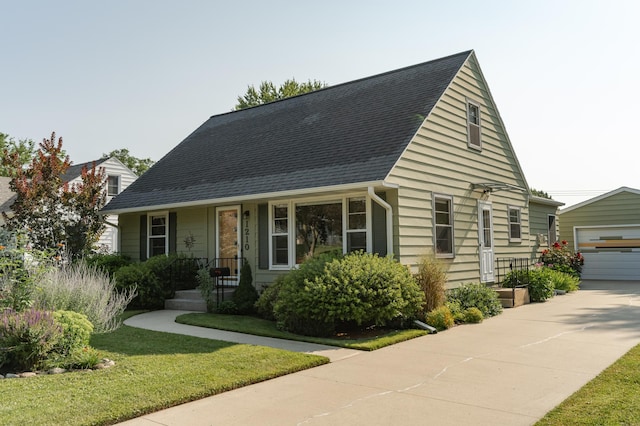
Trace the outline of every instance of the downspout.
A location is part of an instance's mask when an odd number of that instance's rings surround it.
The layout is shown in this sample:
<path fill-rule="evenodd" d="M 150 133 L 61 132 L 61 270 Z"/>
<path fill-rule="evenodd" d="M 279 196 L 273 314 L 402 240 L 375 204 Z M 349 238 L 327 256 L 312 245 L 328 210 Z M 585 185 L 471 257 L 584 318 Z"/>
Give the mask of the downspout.
<path fill-rule="evenodd" d="M 386 222 L 387 244 L 387 255 L 393 255 L 393 213 L 392 206 L 376 194 L 375 193 L 373 187 L 369 186 L 368 189 L 368 193 L 372 200 L 373 200 L 385 209 L 387 214 Z"/>

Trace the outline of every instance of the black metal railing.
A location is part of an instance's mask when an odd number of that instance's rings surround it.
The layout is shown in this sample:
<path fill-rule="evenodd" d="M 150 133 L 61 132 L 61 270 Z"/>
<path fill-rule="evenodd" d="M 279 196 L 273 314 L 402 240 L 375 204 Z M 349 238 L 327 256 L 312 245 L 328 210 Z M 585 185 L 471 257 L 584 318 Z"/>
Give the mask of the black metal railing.
<path fill-rule="evenodd" d="M 516 292 L 516 288 L 526 288 L 529 284 L 529 274 L 528 272 L 532 264 L 531 258 L 496 258 L 496 273 L 497 278 L 496 283 L 503 288 L 511 288 L 512 300 L 513 306 L 515 306 Z M 508 276 L 510 280 L 506 280 Z"/>
<path fill-rule="evenodd" d="M 182 257 L 177 257 L 169 264 L 169 278 L 171 283 L 171 287 L 174 291 L 179 290 L 190 290 L 195 289 L 198 285 L 197 276 L 198 270 L 206 266 L 208 262 L 208 258 Z"/>
<path fill-rule="evenodd" d="M 213 258 L 207 265 L 210 275 L 214 280 L 214 290 L 216 294 L 216 306 L 228 299 L 233 293 L 239 284 L 240 276 L 240 272 L 246 260 L 245 258 L 240 258 L 235 257 L 231 258 Z"/>

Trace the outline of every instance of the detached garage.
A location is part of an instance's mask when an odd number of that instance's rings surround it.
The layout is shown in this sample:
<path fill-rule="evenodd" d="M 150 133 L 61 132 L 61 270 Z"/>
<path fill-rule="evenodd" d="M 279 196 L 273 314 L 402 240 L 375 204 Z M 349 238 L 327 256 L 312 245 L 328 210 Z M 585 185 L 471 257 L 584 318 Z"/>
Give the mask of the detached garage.
<path fill-rule="evenodd" d="M 575 251 L 579 251 L 584 255 L 585 263 L 582 273 L 582 279 L 613 280 L 640 280 L 640 190 L 623 187 L 618 189 L 570 207 L 560 211 L 560 234 Z"/>

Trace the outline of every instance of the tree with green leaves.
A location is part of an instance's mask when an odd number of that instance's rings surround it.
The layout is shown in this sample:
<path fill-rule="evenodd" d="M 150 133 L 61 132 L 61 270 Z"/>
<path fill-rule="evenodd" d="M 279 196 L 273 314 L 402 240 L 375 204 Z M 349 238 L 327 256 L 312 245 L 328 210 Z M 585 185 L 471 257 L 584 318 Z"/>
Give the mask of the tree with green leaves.
<path fill-rule="evenodd" d="M 6 151 L 9 155 L 13 155 L 17 156 L 17 164 L 19 168 L 26 166 L 31 161 L 35 154 L 35 142 L 30 139 L 24 139 L 15 141 L 15 139 L 6 134 L 0 132 L 0 152 L 4 153 Z M 0 176 L 10 177 L 13 175 L 14 169 L 11 167 L 0 164 Z"/>
<path fill-rule="evenodd" d="M 76 184 L 65 183 L 62 177 L 71 164 L 68 156 L 63 154 L 61 137 L 55 143 L 55 133 L 51 133 L 51 139 L 44 139 L 30 164 L 26 168 L 20 167 L 20 155 L 3 150 L 2 165 L 16 171 L 9 184 L 10 188 L 17 196 L 11 208 L 13 214 L 9 216 L 3 212 L 6 228 L 12 232 L 26 235 L 32 247 L 39 250 L 58 249 L 64 246 L 73 258 L 89 253 L 93 249 L 105 227 L 104 220 L 99 213 L 106 200 L 104 188 L 106 177 L 103 169 L 97 170 L 95 163 L 90 169 L 84 167 L 81 174 L 81 182 Z"/>
<path fill-rule="evenodd" d="M 145 158 L 143 159 L 135 157 L 131 155 L 128 149 L 116 149 L 107 154 L 103 154 L 101 158 L 106 159 L 113 157 L 117 158 L 121 162 L 138 176 L 142 175 L 145 172 L 154 164 L 154 161 L 149 158 Z"/>
<path fill-rule="evenodd" d="M 535 196 L 543 198 L 552 199 L 552 198 L 548 193 L 544 191 L 531 188 L 531 194 Z"/>
<path fill-rule="evenodd" d="M 252 85 L 248 86 L 247 92 L 242 96 L 238 96 L 237 100 L 238 102 L 235 106 L 235 110 L 239 110 L 294 96 L 314 91 L 328 86 L 326 83 L 316 80 L 299 83 L 293 78 L 285 81 L 281 86 L 277 87 L 270 81 L 262 81 L 258 89 Z"/>

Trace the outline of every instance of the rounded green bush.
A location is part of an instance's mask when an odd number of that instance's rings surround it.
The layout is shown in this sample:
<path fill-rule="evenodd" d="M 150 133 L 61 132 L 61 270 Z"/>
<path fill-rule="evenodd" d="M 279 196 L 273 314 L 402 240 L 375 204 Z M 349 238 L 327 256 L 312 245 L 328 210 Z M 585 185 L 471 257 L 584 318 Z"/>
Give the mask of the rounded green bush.
<path fill-rule="evenodd" d="M 380 257 L 376 254 L 357 252 L 332 260 L 322 255 L 303 263 L 297 271 L 293 271 L 287 275 L 274 307 L 274 313 L 279 325 L 286 330 L 301 334 L 318 335 L 327 335 L 333 332 L 338 324 L 347 324 L 384 326 L 394 321 L 408 320 L 415 317 L 422 305 L 424 296 L 408 269 L 390 257 Z"/>
<path fill-rule="evenodd" d="M 255 308 L 259 316 L 270 321 L 275 321 L 276 319 L 274 315 L 274 306 L 279 296 L 279 293 L 285 281 L 285 275 L 280 275 L 267 287 L 263 291 L 259 298 L 255 304 Z"/>
<path fill-rule="evenodd" d="M 463 315 L 465 324 L 466 323 L 479 323 L 483 321 L 484 317 L 482 313 L 478 308 L 474 307 L 470 307 L 465 310 Z"/>
<path fill-rule="evenodd" d="M 451 312 L 447 306 L 443 305 L 427 313 L 425 320 L 427 321 L 425 322 L 438 330 L 438 331 L 442 331 L 452 327 L 455 323 L 454 318 Z"/>
<path fill-rule="evenodd" d="M 552 281 L 544 270 L 548 268 L 542 268 L 538 269 L 530 270 L 530 279 L 528 287 L 531 302 L 542 302 L 554 296 L 554 287 Z"/>
<path fill-rule="evenodd" d="M 481 283 L 465 283 L 459 287 L 449 290 L 447 296 L 448 301 L 456 301 L 460 304 L 462 311 L 475 306 L 482 312 L 484 318 L 497 315 L 502 312 L 502 306 L 498 298 L 498 294 L 492 289 Z"/>
<path fill-rule="evenodd" d="M 53 316 L 54 320 L 62 328 L 62 336 L 55 346 L 55 351 L 61 355 L 66 356 L 89 345 L 89 341 L 94 328 L 92 324 L 88 319 L 86 315 L 71 311 L 54 311 Z"/>

